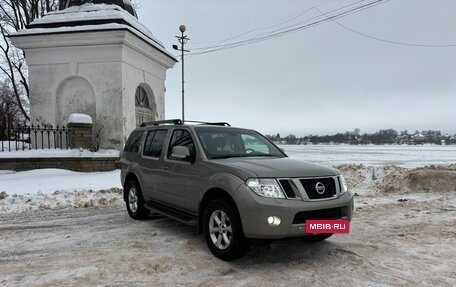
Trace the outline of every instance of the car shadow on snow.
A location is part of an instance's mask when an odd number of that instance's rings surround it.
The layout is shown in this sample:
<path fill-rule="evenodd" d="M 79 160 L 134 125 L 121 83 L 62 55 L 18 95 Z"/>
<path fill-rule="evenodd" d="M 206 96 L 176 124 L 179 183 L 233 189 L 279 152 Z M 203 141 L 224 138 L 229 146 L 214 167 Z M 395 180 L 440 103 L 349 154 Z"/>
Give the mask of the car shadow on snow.
<path fill-rule="evenodd" d="M 300 238 L 270 241 L 260 241 L 254 240 L 248 253 L 243 257 L 229 263 L 233 268 L 246 269 L 252 267 L 267 266 L 271 264 L 279 264 L 284 265 L 302 263 L 310 265 L 323 262 L 330 265 L 342 265 L 348 262 L 354 263 L 363 261 L 362 257 L 352 250 L 347 245 L 340 242 L 336 235 L 322 242 L 308 242 Z M 160 215 L 151 215 L 147 220 L 153 225 L 153 229 L 160 232 L 162 235 L 169 236 L 171 240 L 187 241 L 186 247 L 191 246 L 191 250 L 201 255 L 210 257 L 213 256 L 210 252 L 205 243 L 204 236 L 197 233 L 195 228 Z"/>
<path fill-rule="evenodd" d="M 239 266 L 248 265 L 247 266 L 255 262 L 280 264 L 306 262 L 310 264 L 314 261 L 320 261 L 342 262 L 348 259 L 357 260 L 362 258 L 360 256 L 348 248 L 332 239 L 328 239 L 321 242 L 308 242 L 299 238 L 294 239 L 280 240 L 267 243 L 258 244 L 255 242 L 253 243 L 250 250 L 245 256 L 234 263 L 241 265 Z"/>

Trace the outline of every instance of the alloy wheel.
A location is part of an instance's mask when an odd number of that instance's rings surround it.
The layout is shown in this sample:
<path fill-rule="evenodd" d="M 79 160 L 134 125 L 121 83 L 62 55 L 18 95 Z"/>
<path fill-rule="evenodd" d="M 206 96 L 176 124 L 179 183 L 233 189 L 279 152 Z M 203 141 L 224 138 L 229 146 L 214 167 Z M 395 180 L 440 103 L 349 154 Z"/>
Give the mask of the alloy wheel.
<path fill-rule="evenodd" d="M 135 188 L 136 187 L 131 187 L 128 194 L 128 201 L 129 207 L 132 213 L 136 213 L 136 212 L 138 208 L 138 199 L 137 192 Z"/>
<path fill-rule="evenodd" d="M 221 250 L 225 250 L 230 245 L 232 238 L 232 229 L 231 222 L 229 218 L 226 213 L 220 210 L 216 210 L 210 215 L 209 226 L 209 232 L 211 239 L 213 243 L 217 248 Z"/>

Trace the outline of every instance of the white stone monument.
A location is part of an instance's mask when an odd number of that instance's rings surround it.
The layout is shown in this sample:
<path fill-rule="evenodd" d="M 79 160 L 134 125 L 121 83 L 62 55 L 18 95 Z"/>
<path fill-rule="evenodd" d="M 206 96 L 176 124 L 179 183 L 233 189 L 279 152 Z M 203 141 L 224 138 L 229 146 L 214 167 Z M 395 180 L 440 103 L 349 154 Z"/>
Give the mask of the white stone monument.
<path fill-rule="evenodd" d="M 70 114 L 77 113 L 88 114 L 93 120 L 93 132 L 94 142 L 101 148 L 122 148 L 129 133 L 143 122 L 165 119 L 165 87 L 166 71 L 174 66 L 177 61 L 137 18 L 136 13 L 128 0 L 108 1 L 88 1 L 74 0 L 69 1 L 65 10 L 50 13 L 40 19 L 35 20 L 28 28 L 11 36 L 14 45 L 24 50 L 29 69 L 31 118 L 32 124 L 66 125 Z"/>

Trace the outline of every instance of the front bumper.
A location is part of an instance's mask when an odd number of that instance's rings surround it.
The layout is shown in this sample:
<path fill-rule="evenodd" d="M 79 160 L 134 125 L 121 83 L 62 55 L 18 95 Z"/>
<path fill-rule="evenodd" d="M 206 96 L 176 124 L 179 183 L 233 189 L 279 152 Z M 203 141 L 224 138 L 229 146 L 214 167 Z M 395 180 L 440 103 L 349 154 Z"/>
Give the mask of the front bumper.
<path fill-rule="evenodd" d="M 239 210 L 245 236 L 252 239 L 279 239 L 306 236 L 305 229 L 305 223 L 302 222 L 293 224 L 296 214 L 300 212 L 311 211 L 316 211 L 326 209 L 340 209 L 340 218 L 352 220 L 354 206 L 353 195 L 350 191 L 340 196 L 326 200 L 314 201 L 309 201 L 290 199 L 275 199 L 258 196 L 245 185 L 241 185 L 236 194 L 235 200 Z M 271 216 L 280 217 L 282 223 L 274 228 L 269 225 L 267 219 Z M 320 218 L 311 218 L 315 220 Z"/>

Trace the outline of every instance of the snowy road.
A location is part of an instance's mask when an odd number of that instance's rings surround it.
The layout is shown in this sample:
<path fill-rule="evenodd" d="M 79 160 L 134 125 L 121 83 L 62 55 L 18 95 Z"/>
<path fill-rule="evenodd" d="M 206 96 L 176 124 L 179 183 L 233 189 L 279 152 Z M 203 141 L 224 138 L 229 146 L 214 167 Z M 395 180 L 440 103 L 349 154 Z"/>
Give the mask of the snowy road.
<path fill-rule="evenodd" d="M 455 195 L 453 193 L 425 202 L 412 200 L 383 204 L 359 204 L 350 234 L 336 236 L 323 243 L 307 243 L 296 240 L 253 247 L 245 257 L 233 262 L 223 262 L 213 257 L 208 250 L 202 237 L 191 228 L 166 218 L 152 218 L 146 221 L 135 221 L 129 218 L 123 207 L 119 203 L 106 206 L 19 214 L 10 213 L 0 215 L 0 286 L 71 286 L 94 285 L 121 286 L 174 286 L 179 285 L 206 286 L 301 286 L 313 284 L 321 286 L 386 286 L 456 286 L 456 218 Z M 357 202 L 370 202 L 372 198 L 359 196 Z"/>

